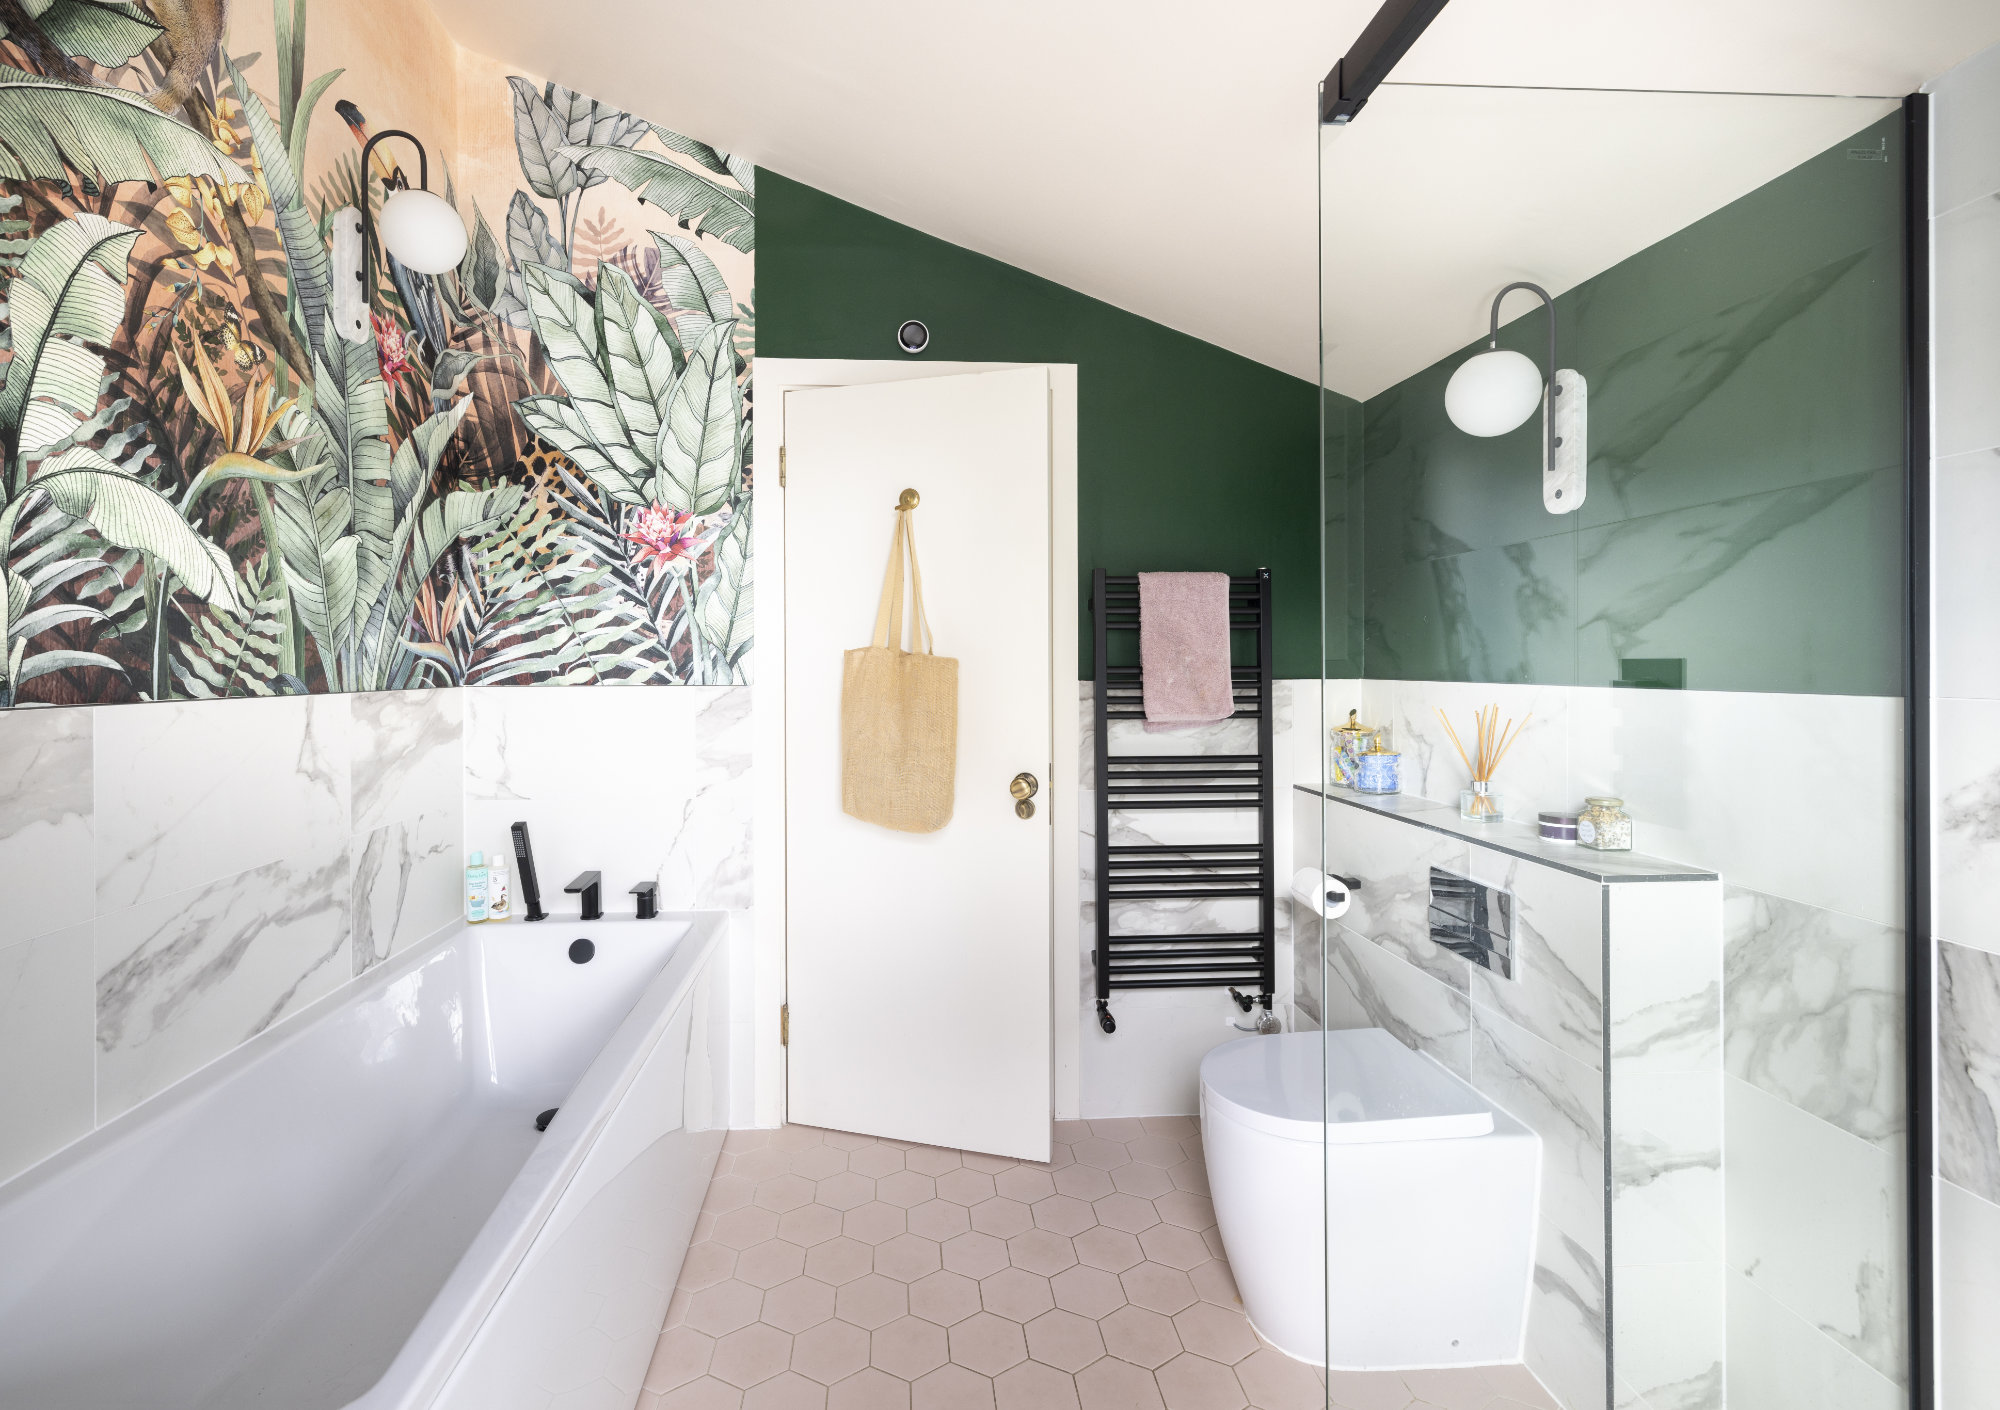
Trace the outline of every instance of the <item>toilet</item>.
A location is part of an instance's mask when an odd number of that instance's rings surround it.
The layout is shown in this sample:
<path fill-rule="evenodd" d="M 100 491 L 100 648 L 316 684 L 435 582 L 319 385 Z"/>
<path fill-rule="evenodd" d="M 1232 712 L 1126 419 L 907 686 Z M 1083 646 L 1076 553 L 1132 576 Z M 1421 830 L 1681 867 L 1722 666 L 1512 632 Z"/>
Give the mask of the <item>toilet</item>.
<path fill-rule="evenodd" d="M 1266 1340 L 1296 1359 L 1340 1369 L 1383 1370 L 1519 1362 L 1532 1272 L 1541 1154 L 1539 1137 L 1435 1061 L 1406 1047 L 1384 1029 L 1357 1029 L 1250 1037 L 1210 1050 L 1200 1066 L 1202 1136 L 1216 1219 L 1249 1320 Z"/>

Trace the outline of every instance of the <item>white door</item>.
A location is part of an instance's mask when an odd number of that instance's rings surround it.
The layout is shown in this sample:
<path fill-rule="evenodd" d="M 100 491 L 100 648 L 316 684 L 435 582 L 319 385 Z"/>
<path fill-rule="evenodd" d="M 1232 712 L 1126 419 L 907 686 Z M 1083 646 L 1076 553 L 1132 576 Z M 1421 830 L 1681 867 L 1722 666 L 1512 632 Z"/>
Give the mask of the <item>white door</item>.
<path fill-rule="evenodd" d="M 788 1119 L 796 1123 L 1036 1160 L 1049 1158 L 1051 1137 L 1051 835 L 1047 787 L 1051 754 L 1051 460 L 1048 373 L 1030 369 L 785 393 Z M 922 497 L 912 521 L 936 651 L 960 660 L 954 817 L 935 834 L 902 834 L 856 820 L 841 811 L 840 714 L 843 651 L 868 644 L 875 622 L 899 496 L 908 487 Z M 1024 771 L 1041 783 L 1032 818 L 1018 817 L 1009 784 Z"/>

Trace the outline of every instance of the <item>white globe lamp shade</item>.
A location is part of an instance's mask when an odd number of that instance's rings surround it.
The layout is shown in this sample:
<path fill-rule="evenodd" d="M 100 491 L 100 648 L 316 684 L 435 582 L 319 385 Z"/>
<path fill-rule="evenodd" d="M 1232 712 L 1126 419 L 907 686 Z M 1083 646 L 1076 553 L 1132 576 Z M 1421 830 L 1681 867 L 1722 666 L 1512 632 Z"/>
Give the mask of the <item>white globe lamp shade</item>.
<path fill-rule="evenodd" d="M 1527 421 L 1540 405 L 1543 388 L 1542 373 L 1533 360 L 1519 352 L 1495 349 L 1479 353 L 1460 365 L 1450 378 L 1445 393 L 1445 407 L 1450 420 L 1463 432 L 1478 437 L 1496 437 L 1512 431 Z"/>
<path fill-rule="evenodd" d="M 405 266 L 419 273 L 434 275 L 456 269 L 466 253 L 468 239 L 464 223 L 454 208 L 438 195 L 419 189 L 400 189 L 389 194 L 381 208 L 380 233 L 383 246 Z"/>

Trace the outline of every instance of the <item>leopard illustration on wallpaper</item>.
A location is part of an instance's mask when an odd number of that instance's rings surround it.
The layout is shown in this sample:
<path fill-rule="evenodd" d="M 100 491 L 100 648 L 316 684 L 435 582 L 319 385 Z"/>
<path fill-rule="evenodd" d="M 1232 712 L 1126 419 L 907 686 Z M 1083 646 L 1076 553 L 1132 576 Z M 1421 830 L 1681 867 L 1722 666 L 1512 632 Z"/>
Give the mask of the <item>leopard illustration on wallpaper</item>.
<path fill-rule="evenodd" d="M 454 134 L 426 133 L 430 186 L 461 210 L 471 239 L 457 270 L 429 277 L 373 252 L 363 276 L 369 315 L 357 342 L 332 319 L 341 252 L 337 217 L 417 179 L 416 150 L 398 139 L 376 145 L 364 183 L 359 160 L 371 121 L 344 69 L 310 75 L 306 0 L 274 0 L 271 57 L 232 49 L 224 0 L 21 0 L 0 17 L 0 357 L 0 707 L 502 683 L 724 683 L 748 680 L 752 621 L 750 445 L 755 170 L 732 156 L 557 86 L 513 75 L 489 99 L 511 112 L 518 182 L 490 206 L 453 186 Z"/>

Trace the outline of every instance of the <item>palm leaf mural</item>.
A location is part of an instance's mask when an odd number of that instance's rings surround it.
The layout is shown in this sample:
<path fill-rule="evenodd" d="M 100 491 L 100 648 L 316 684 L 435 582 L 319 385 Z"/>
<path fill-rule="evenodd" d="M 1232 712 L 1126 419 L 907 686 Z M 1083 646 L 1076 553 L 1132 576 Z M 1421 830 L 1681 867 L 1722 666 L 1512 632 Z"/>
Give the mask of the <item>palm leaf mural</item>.
<path fill-rule="evenodd" d="M 652 236 L 660 257 L 661 288 L 674 312 L 673 318 L 683 340 L 691 343 L 703 336 L 714 322 L 733 317 L 731 290 L 713 262 L 694 241 L 683 237 L 654 232 Z"/>
<path fill-rule="evenodd" d="M 682 165 L 664 154 L 613 145 L 578 145 L 562 148 L 559 155 L 587 173 L 604 175 L 635 192 L 641 200 L 660 206 L 685 228 L 716 238 L 746 253 L 754 252 L 754 196 L 749 190 L 723 184 L 713 178 Z"/>
<path fill-rule="evenodd" d="M 743 680 L 743 664 L 752 645 L 753 612 L 750 505 L 746 502 L 714 546 L 715 571 L 698 589 L 694 611 L 699 633 L 704 643 L 719 656 L 723 678 Z"/>
<path fill-rule="evenodd" d="M 297 176 L 293 158 L 278 127 L 233 60 L 225 60 L 225 66 L 244 113 L 289 267 L 291 304 L 297 309 L 297 334 L 309 355 L 330 356 L 325 344 L 328 305 L 330 301 L 331 265 L 317 225 L 305 208 L 303 188 Z M 294 135 L 303 151 L 303 135 L 311 107 L 306 103 L 303 119 L 294 114 Z"/>
<path fill-rule="evenodd" d="M 659 434 L 653 495 L 655 500 L 694 515 L 710 515 L 733 501 L 739 488 L 742 447 L 742 411 L 731 343 L 733 319 L 713 324 L 689 354 L 685 371 L 674 383 Z"/>
<path fill-rule="evenodd" d="M 165 30 L 137 6 L 103 0 L 24 0 L 22 10 L 37 23 L 43 35 L 65 54 L 87 58 L 105 68 L 115 68 L 130 62 Z M 0 24 L 0 37 L 5 37 L 5 26 Z"/>
<path fill-rule="evenodd" d="M 72 171 L 100 188 L 122 181 L 150 181 L 167 176 L 206 176 L 228 184 L 248 181 L 247 174 L 217 152 L 206 136 L 159 111 L 137 94 L 111 87 L 70 83 L 0 65 L 0 181 L 67 181 Z"/>

